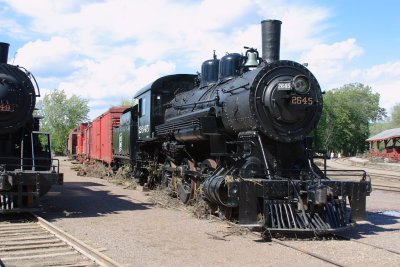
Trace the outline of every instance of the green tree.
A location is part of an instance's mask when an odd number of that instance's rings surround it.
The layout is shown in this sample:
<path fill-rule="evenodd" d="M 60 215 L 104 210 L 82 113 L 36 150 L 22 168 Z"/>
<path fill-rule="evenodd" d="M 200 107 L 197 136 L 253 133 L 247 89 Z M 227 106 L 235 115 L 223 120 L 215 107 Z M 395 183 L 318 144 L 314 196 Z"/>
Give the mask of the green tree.
<path fill-rule="evenodd" d="M 399 128 L 400 126 L 400 103 L 397 103 L 393 108 L 392 112 L 390 117 L 389 117 L 384 120 L 378 121 L 370 125 L 370 136 L 376 135 L 377 134 L 383 131 L 394 128 Z"/>
<path fill-rule="evenodd" d="M 88 121 L 88 117 L 89 109 L 87 100 L 83 99 L 78 96 L 74 95 L 68 98 L 63 90 L 56 89 L 50 93 L 45 95 L 42 100 L 39 100 L 37 105 L 38 109 L 38 114 L 45 117 L 41 120 L 41 131 L 50 132 L 52 137 L 52 145 L 53 151 L 57 154 L 64 154 L 66 149 L 68 135 L 70 131 L 82 122 Z"/>
<path fill-rule="evenodd" d="M 370 137 L 375 135 L 379 133 L 388 129 L 392 129 L 391 124 L 390 118 L 386 118 L 385 120 L 374 122 L 376 123 L 371 123 L 369 128 L 370 136 Z"/>
<path fill-rule="evenodd" d="M 391 124 L 392 128 L 399 128 L 400 126 L 400 103 L 397 103 L 393 108 L 393 110 L 391 114 Z"/>
<path fill-rule="evenodd" d="M 320 149 L 326 149 L 330 151 L 342 152 L 346 155 L 353 155 L 364 151 L 369 148 L 365 141 L 369 136 L 369 124 L 385 117 L 385 110 L 379 107 L 379 93 L 372 93 L 371 87 L 358 83 L 352 83 L 339 88 L 328 91 L 324 96 L 324 108 L 322 114 L 321 119 L 316 131 L 316 146 Z"/>
<path fill-rule="evenodd" d="M 121 106 L 126 106 L 131 107 L 137 104 L 137 100 L 133 98 L 129 99 L 125 98 L 121 98 L 120 105 Z"/>

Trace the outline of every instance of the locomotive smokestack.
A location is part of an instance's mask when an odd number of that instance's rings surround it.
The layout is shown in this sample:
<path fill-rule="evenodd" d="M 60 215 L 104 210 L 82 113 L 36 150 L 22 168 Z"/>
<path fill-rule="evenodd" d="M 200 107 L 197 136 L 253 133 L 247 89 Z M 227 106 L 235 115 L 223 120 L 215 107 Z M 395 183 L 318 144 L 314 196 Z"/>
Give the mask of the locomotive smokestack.
<path fill-rule="evenodd" d="M 8 59 L 9 44 L 7 43 L 0 42 L 0 63 L 7 63 Z"/>
<path fill-rule="evenodd" d="M 280 60 L 280 42 L 281 26 L 282 22 L 278 20 L 264 20 L 261 22 L 262 28 L 262 56 L 263 60 L 269 63 Z"/>

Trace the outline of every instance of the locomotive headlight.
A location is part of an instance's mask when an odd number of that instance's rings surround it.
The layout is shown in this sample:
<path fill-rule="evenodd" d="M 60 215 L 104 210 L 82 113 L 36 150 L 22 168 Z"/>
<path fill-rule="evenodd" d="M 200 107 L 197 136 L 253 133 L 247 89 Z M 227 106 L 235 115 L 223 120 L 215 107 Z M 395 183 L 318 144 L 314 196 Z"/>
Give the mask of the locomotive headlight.
<path fill-rule="evenodd" d="M 299 75 L 293 78 L 293 88 L 297 94 L 304 94 L 308 93 L 310 89 L 310 85 L 309 81 L 307 77 L 303 75 Z"/>

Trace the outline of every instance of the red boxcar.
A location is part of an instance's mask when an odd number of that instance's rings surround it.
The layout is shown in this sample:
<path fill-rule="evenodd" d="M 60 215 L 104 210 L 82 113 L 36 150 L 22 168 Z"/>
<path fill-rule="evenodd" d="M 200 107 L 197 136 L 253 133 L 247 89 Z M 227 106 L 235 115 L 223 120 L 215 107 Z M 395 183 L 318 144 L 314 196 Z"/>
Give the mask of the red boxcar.
<path fill-rule="evenodd" d="M 77 155 L 81 155 L 85 156 L 86 154 L 84 151 L 84 146 L 86 137 L 85 132 L 86 134 L 86 128 L 88 127 L 88 123 L 81 123 L 78 128 L 77 131 L 77 147 L 76 151 Z"/>
<path fill-rule="evenodd" d="M 67 154 L 71 156 L 75 156 L 77 153 L 77 143 L 78 129 L 76 128 L 72 130 L 68 137 L 67 146 Z"/>
<path fill-rule="evenodd" d="M 111 164 L 113 160 L 113 147 L 112 140 L 113 142 L 112 133 L 113 127 L 119 126 L 120 118 L 121 114 L 129 107 L 112 107 L 106 112 L 101 115 L 95 119 L 93 121 L 84 131 L 84 147 L 86 147 L 86 155 L 91 159 L 99 160 L 109 164 Z"/>
<path fill-rule="evenodd" d="M 92 124 L 90 121 L 82 130 L 82 153 L 80 154 L 84 159 L 89 157 L 90 153 L 90 144 L 91 142 L 90 137 L 90 133 L 92 128 Z"/>

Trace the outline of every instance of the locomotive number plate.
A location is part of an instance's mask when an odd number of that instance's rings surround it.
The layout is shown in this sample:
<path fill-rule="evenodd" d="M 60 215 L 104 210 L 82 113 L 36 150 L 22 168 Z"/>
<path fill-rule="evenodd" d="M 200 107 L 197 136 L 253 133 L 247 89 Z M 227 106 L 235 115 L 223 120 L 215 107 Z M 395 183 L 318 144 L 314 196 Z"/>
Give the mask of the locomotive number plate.
<path fill-rule="evenodd" d="M 150 125 L 141 125 L 138 130 L 139 134 L 148 133 L 150 132 Z"/>
<path fill-rule="evenodd" d="M 282 91 L 291 90 L 291 82 L 280 82 L 277 84 L 278 90 L 284 90 Z"/>
<path fill-rule="evenodd" d="M 312 97 L 302 96 L 292 96 L 290 100 L 290 104 L 293 105 L 312 105 L 313 103 L 313 99 Z"/>

